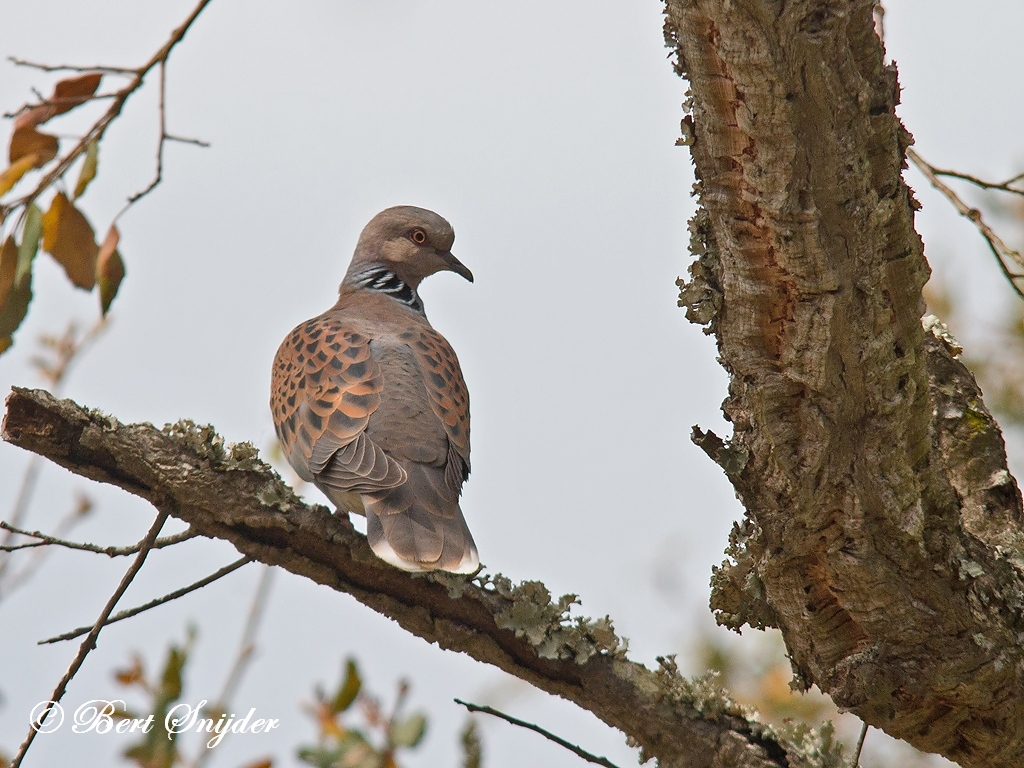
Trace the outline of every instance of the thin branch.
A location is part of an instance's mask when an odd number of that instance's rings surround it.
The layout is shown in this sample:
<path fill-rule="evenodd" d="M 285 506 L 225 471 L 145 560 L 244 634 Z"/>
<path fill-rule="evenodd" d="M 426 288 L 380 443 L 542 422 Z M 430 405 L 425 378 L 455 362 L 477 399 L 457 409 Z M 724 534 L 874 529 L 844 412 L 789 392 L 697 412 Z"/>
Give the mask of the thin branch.
<path fill-rule="evenodd" d="M 0 550 L 9 552 L 24 549 L 49 546 L 60 546 L 69 549 L 104 554 L 112 558 L 138 553 L 140 545 L 136 544 L 128 547 L 101 546 L 85 543 L 71 541 L 37 531 L 30 531 L 16 527 L 0 520 L 0 528 L 12 534 L 17 534 L 37 539 L 36 541 L 13 545 L 0 545 Z M 198 536 L 198 533 L 189 528 L 179 533 L 159 539 L 151 547 L 152 551 L 176 544 Z"/>
<path fill-rule="evenodd" d="M 137 607 L 124 610 L 104 621 L 106 625 L 112 624 L 134 616 L 197 590 L 227 575 L 252 561 L 251 557 L 246 556 L 187 586 L 174 591 Z M 90 627 L 81 627 L 61 635 L 38 641 L 39 645 L 56 643 L 77 638 L 89 631 Z M 147 551 L 153 548 L 151 544 L 147 547 Z"/>
<path fill-rule="evenodd" d="M 110 614 L 144 564 L 151 547 L 169 516 L 168 512 L 162 510 L 156 517 L 153 524 L 140 544 L 139 552 L 114 592 L 108 600 L 87 636 L 80 646 L 77 654 L 51 695 L 49 701 L 57 704 L 65 693 L 68 684 L 81 667 L 90 651 L 95 647 L 96 641 Z M 40 715 L 31 725 L 27 735 L 8 768 L 19 768 L 49 710 Z"/>
<path fill-rule="evenodd" d="M 39 550 L 32 555 L 27 564 L 15 573 L 0 581 L 0 599 L 11 593 L 15 588 L 29 579 L 40 567 L 48 554 L 48 550 Z M 75 507 L 59 521 L 56 527 L 57 533 L 62 536 L 69 532 L 88 515 L 92 508 L 92 503 L 86 495 L 80 493 Z M 4 559 L 10 561 L 10 556 Z"/>
<path fill-rule="evenodd" d="M 139 75 L 139 69 L 104 66 L 47 65 L 29 61 L 13 56 L 7 56 L 8 60 L 17 66 L 27 67 L 46 72 L 55 72 L 68 71 L 84 73 L 99 72 L 106 74 L 133 75 Z"/>
<path fill-rule="evenodd" d="M 74 147 L 52 168 L 42 177 L 32 192 L 21 198 L 5 205 L 0 206 L 0 218 L 5 218 L 9 212 L 20 206 L 28 207 L 37 198 L 67 172 L 78 158 L 83 155 L 91 142 L 100 140 L 111 122 L 118 117 L 129 97 L 141 87 L 146 76 L 155 66 L 165 63 L 172 50 L 184 37 L 191 26 L 211 0 L 200 0 L 196 6 L 183 23 L 173 31 L 167 42 L 144 64 L 136 70 L 116 73 L 132 75 L 130 82 L 116 94 L 112 103 L 108 109 Z M 90 71 L 102 71 L 101 67 Z"/>
<path fill-rule="evenodd" d="M 190 144 L 205 148 L 209 148 L 211 146 L 210 142 L 190 137 L 182 137 L 164 133 L 164 140 L 180 143 Z"/>
<path fill-rule="evenodd" d="M 1016 280 L 1024 276 L 1012 273 L 1005 261 L 1010 260 L 1024 267 L 1024 256 L 1004 243 L 1000 237 L 985 223 L 979 210 L 968 205 L 948 186 L 939 179 L 937 170 L 918 155 L 912 148 L 907 148 L 906 155 L 925 176 L 935 188 L 947 198 L 961 215 L 970 220 L 974 224 L 988 244 L 1014 291 L 1024 300 L 1024 291 L 1016 284 Z"/>
<path fill-rule="evenodd" d="M 87 96 L 78 96 L 57 98 L 51 97 L 46 97 L 35 89 L 31 89 L 33 94 L 40 101 L 35 104 L 24 104 L 15 111 L 2 113 L 4 118 L 13 119 L 34 108 L 48 106 L 60 106 L 69 103 L 72 107 L 93 101 L 117 98 L 118 92 L 95 94 Z M 61 139 L 81 139 L 80 135 L 63 134 L 54 132 L 49 134 Z"/>
<path fill-rule="evenodd" d="M 26 466 L 12 510 L 9 517 L 12 526 L 19 525 L 27 512 L 31 498 L 33 494 L 41 467 L 41 461 L 39 455 L 33 455 Z M 0 558 L 0 578 L 4 574 L 11 561 L 10 555 Z M 13 533 L 8 529 L 0 541 L 0 550 L 6 547 L 13 537 Z"/>
<path fill-rule="evenodd" d="M 71 322 L 61 337 L 45 334 L 40 337 L 39 344 L 53 352 L 55 359 L 51 361 L 37 354 L 30 360 L 43 378 L 51 385 L 55 392 L 59 392 L 73 365 L 107 328 L 107 317 L 100 317 L 79 339 L 77 323 Z"/>
<path fill-rule="evenodd" d="M 495 716 L 510 723 L 536 732 L 565 748 L 589 762 L 611 768 L 617 768 L 617 766 L 604 757 L 596 756 L 534 724 L 520 720 L 490 707 L 472 704 L 456 698 L 455 702 L 465 707 L 471 712 L 481 712 Z"/>
<path fill-rule="evenodd" d="M 1016 182 L 1024 178 L 1024 174 L 1019 174 L 1003 182 L 988 182 L 972 175 L 952 170 L 942 169 L 932 167 L 932 171 L 938 176 L 944 176 L 959 179 L 970 183 L 983 189 L 1002 191 L 1018 195 L 1024 196 L 1024 190 L 1011 186 Z"/>
<path fill-rule="evenodd" d="M 212 708 L 215 711 L 225 712 L 232 700 L 254 654 L 256 637 L 269 594 L 274 569 L 267 565 L 263 565 L 261 576 L 251 604 L 236 657 L 223 687 Z M 201 768 L 213 752 L 203 744 L 189 768 Z"/>
<path fill-rule="evenodd" d="M 563 622 L 556 603 L 533 582 L 517 586 L 497 575 L 482 586 L 462 576 L 439 574 L 411 576 L 374 557 L 365 537 L 356 531 L 346 516 L 300 501 L 272 470 L 247 449 L 228 449 L 215 434 L 180 424 L 163 432 L 147 424 L 121 425 L 111 418 L 44 393 L 15 387 L 7 400 L 7 413 L 0 430 L 4 440 L 42 455 L 87 478 L 116 485 L 147 500 L 196 528 L 202 535 L 227 540 L 240 552 L 345 593 L 397 622 L 403 629 L 445 649 L 468 654 L 579 705 L 630 736 L 646 753 L 673 767 L 717 761 L 737 767 L 764 768 L 792 763 L 795 748 L 783 736 L 765 731 L 724 694 L 701 689 L 699 701 L 668 659 L 657 672 L 627 658 L 624 644 L 608 622 L 577 617 L 571 626 Z M 529 626 L 529 634 L 518 634 L 501 619 L 528 605 L 544 614 Z M 181 468 L 186 461 L 190 471 L 183 477 Z M 713 714 L 707 713 L 708 701 L 714 701 Z"/>
<path fill-rule="evenodd" d="M 166 62 L 160 62 L 159 69 L 159 102 L 158 109 L 159 115 L 160 135 L 158 143 L 156 175 L 152 182 L 143 190 L 130 196 L 126 204 L 113 219 L 115 223 L 131 206 L 154 190 L 162 182 L 163 162 L 163 153 L 167 135 L 165 102 L 166 96 Z"/>
<path fill-rule="evenodd" d="M 34 361 L 38 370 L 56 393 L 60 391 L 76 359 L 91 346 L 107 327 L 106 318 L 100 318 L 81 339 L 77 338 L 77 325 L 70 323 L 62 337 L 44 336 L 39 340 L 43 346 L 55 350 L 56 358 L 55 362 L 42 361 L 37 357 Z M 9 525 L 18 527 L 28 511 L 35 489 L 41 467 L 38 456 L 33 456 L 26 467 L 19 490 L 9 517 Z M 0 540 L 0 551 L 10 551 L 7 547 L 15 533 L 1 524 L 5 529 L 5 534 Z M 0 580 L 10 565 L 11 559 L 8 555 L 0 559 Z"/>
<path fill-rule="evenodd" d="M 860 762 L 860 758 L 868 730 L 868 724 L 863 722 L 852 760 L 851 768 L 859 768 Z"/>

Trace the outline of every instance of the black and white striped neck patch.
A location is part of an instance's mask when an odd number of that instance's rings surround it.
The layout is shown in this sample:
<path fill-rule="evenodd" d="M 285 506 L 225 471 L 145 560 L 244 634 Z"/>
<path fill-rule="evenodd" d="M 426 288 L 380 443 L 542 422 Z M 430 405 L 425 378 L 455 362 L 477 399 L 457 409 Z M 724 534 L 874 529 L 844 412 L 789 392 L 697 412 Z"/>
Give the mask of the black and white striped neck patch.
<path fill-rule="evenodd" d="M 373 266 L 355 277 L 354 283 L 357 287 L 377 291 L 390 295 L 418 312 L 423 313 L 424 309 L 421 301 L 415 289 L 408 285 L 391 270 L 382 266 Z"/>

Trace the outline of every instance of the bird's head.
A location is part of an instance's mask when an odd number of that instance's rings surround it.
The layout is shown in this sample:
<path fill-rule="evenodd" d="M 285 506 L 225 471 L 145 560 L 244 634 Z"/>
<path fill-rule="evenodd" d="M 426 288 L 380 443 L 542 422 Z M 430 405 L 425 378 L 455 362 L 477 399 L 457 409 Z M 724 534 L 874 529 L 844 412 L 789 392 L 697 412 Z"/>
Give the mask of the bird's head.
<path fill-rule="evenodd" d="M 362 231 L 348 272 L 349 276 L 357 274 L 369 265 L 378 264 L 388 267 L 414 290 L 424 278 L 439 271 L 452 271 L 473 282 L 472 272 L 452 254 L 451 249 L 454 239 L 454 231 L 448 221 L 432 211 L 412 206 L 397 206 L 383 210 L 372 218 Z"/>

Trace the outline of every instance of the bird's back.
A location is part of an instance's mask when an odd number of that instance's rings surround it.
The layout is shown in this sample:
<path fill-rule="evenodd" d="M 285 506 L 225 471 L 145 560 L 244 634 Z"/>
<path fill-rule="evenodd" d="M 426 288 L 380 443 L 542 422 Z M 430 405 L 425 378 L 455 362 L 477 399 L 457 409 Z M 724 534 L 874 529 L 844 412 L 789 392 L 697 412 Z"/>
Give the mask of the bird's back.
<path fill-rule="evenodd" d="M 457 502 L 469 470 L 469 400 L 456 355 L 444 338 L 431 327 L 423 314 L 385 294 L 365 290 L 344 293 L 332 309 L 298 326 L 283 342 L 274 361 L 272 412 L 285 453 L 300 476 L 315 483 L 341 509 L 367 513 L 369 542 L 380 557 L 408 570 L 440 569 L 461 572 L 474 571 L 478 562 L 476 549 Z"/>

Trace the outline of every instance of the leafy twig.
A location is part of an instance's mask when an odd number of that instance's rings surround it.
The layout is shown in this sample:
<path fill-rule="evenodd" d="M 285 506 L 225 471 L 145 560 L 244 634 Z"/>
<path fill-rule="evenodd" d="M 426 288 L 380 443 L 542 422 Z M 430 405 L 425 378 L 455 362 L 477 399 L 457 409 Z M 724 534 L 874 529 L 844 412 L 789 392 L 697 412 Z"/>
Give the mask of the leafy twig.
<path fill-rule="evenodd" d="M 169 39 L 145 64 L 134 70 L 123 70 L 119 68 L 106 68 L 117 71 L 113 73 L 130 75 L 131 79 L 123 89 L 117 91 L 109 108 L 71 150 L 59 160 L 57 164 L 46 173 L 32 191 L 22 198 L 0 206 L 0 219 L 6 218 L 11 211 L 22 206 L 27 207 L 69 170 L 75 161 L 84 153 L 91 142 L 97 141 L 101 138 L 112 121 L 118 117 L 129 97 L 141 87 L 145 78 L 154 67 L 164 64 L 173 49 L 183 38 L 193 23 L 212 0 L 201 0 L 182 24 L 173 31 Z M 100 67 L 89 71 L 105 71 Z M 79 71 L 73 67 L 67 67 L 72 70 Z"/>
<path fill-rule="evenodd" d="M 171 601 L 203 587 L 227 575 L 252 561 L 251 557 L 246 556 L 191 584 L 142 605 L 122 611 L 108 619 L 104 616 L 104 624 L 109 625 L 137 615 L 150 609 Z M 81 627 L 61 635 L 38 641 L 38 645 L 49 644 L 74 639 L 90 631 L 90 627 Z M 152 544 L 148 544 L 146 551 L 152 550 Z"/>
<path fill-rule="evenodd" d="M 483 706 L 470 703 L 454 698 L 455 702 L 465 707 L 471 712 L 480 712 L 492 715 L 518 726 L 537 732 L 546 738 L 563 747 L 589 762 L 611 768 L 618 768 L 615 764 L 604 757 L 596 756 L 534 724 L 520 720 L 488 706 Z"/>
<path fill-rule="evenodd" d="M 142 567 L 151 548 L 168 517 L 168 512 L 159 512 L 145 537 L 141 540 L 139 552 L 114 592 L 108 600 L 84 641 L 80 645 L 77 654 L 51 695 L 49 701 L 55 703 L 59 702 L 66 690 L 68 684 L 81 667 L 90 651 L 94 648 L 97 638 L 114 608 Z M 49 710 L 45 710 L 31 725 L 27 735 L 8 768 L 19 768 L 38 731 Z"/>

